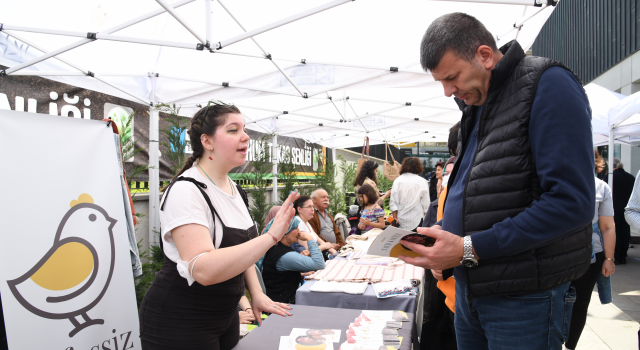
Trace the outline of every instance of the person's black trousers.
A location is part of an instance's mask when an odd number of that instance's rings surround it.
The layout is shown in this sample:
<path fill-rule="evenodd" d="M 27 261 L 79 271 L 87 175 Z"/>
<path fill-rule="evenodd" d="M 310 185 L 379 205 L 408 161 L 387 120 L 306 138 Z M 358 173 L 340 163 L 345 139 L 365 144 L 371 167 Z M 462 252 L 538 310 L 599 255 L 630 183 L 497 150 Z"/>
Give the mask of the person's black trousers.
<path fill-rule="evenodd" d="M 576 300 L 573 307 L 568 339 L 565 343 L 565 346 L 569 349 L 575 349 L 586 322 L 588 307 L 590 302 L 593 289 L 599 276 L 602 272 L 602 268 L 604 260 L 604 252 L 596 253 L 596 262 L 591 264 L 587 272 L 577 280 L 571 282 L 571 284 L 576 290 Z"/>
<path fill-rule="evenodd" d="M 616 242 L 614 258 L 620 264 L 626 263 L 627 252 L 629 247 L 630 241 L 630 227 L 627 223 L 623 217 L 622 219 L 616 220 L 614 219 L 615 223 L 616 233 Z"/>

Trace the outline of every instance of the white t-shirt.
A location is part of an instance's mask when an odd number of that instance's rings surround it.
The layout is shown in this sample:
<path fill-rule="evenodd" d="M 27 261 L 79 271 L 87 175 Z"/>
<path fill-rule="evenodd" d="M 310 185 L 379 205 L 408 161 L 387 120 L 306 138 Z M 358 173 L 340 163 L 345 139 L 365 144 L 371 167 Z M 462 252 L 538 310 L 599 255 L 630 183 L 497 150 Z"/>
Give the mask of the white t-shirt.
<path fill-rule="evenodd" d="M 213 230 L 215 226 L 216 238 L 214 245 L 217 249 L 220 245 L 223 237 L 221 219 L 227 227 L 242 229 L 247 229 L 255 224 L 252 220 L 241 196 L 232 181 L 234 195 L 227 194 L 214 185 L 207 177 L 202 175 L 195 166 L 185 171 L 181 176 L 190 177 L 207 185 L 205 192 L 209 197 L 219 217 L 214 224 L 213 215 L 208 206 L 206 201 L 196 185 L 187 181 L 181 181 L 174 184 L 171 189 L 168 197 L 162 196 L 161 206 L 166 197 L 169 199 L 159 215 L 161 226 L 161 235 L 163 240 L 164 252 L 171 261 L 177 262 L 180 257 L 174 241 L 171 234 L 171 230 L 187 224 L 197 224 L 208 228 L 211 238 L 213 238 Z"/>
<path fill-rule="evenodd" d="M 607 183 L 595 177 L 596 195 L 595 208 L 595 212 L 594 216 L 592 220 L 592 225 L 599 221 L 598 220 L 600 216 L 614 216 L 614 211 L 612 197 L 612 193 L 610 188 Z M 594 253 L 602 252 L 603 248 L 600 239 L 600 237 L 597 232 L 593 232 L 593 236 L 592 236 L 594 248 Z"/>
<path fill-rule="evenodd" d="M 298 226 L 298 229 L 302 232 L 309 232 L 313 238 L 312 240 L 316 242 L 317 244 L 318 235 L 316 234 L 311 226 L 312 225 L 306 224 L 301 220 Z"/>

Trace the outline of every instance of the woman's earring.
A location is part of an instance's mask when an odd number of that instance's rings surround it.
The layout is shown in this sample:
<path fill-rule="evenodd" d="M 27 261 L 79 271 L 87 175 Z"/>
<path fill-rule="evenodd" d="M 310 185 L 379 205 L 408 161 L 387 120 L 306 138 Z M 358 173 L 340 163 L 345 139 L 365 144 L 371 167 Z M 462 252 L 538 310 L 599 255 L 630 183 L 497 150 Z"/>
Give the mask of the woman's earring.
<path fill-rule="evenodd" d="M 211 156 L 211 155 L 208 157 L 210 160 L 213 160 Z M 211 154 L 213 152 L 213 150 L 210 150 Z"/>

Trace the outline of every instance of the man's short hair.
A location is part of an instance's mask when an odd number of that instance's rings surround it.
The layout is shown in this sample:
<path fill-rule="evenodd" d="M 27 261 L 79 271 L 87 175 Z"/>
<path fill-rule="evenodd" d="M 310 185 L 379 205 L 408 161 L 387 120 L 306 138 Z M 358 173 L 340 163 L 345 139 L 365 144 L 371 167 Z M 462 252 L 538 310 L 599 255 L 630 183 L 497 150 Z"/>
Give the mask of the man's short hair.
<path fill-rule="evenodd" d="M 313 198 L 317 198 L 318 196 L 317 192 L 321 190 L 326 192 L 328 193 L 327 191 L 322 188 L 319 188 L 317 189 L 312 192 L 310 197 L 313 199 Z"/>
<path fill-rule="evenodd" d="M 472 61 L 479 46 L 483 45 L 487 45 L 495 52 L 498 50 L 495 39 L 482 23 L 474 17 L 464 13 L 457 12 L 444 15 L 438 18 L 430 25 L 422 39 L 420 50 L 421 55 L 420 59 L 423 69 L 431 71 L 437 67 L 440 61 L 447 51 L 451 50 L 460 57 L 468 61 Z"/>
<path fill-rule="evenodd" d="M 613 168 L 616 169 L 623 169 L 624 165 L 619 159 L 615 158 L 614 157 Z"/>

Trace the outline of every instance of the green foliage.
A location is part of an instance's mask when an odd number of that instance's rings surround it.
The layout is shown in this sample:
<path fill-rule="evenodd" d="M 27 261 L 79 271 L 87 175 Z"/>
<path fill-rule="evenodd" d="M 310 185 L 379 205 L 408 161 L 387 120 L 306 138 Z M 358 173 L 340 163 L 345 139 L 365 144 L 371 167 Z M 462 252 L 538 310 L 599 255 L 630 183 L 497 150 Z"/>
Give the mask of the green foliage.
<path fill-rule="evenodd" d="M 117 127 L 118 125 L 120 144 L 122 154 L 123 168 L 125 161 L 131 159 L 144 149 L 140 148 L 141 147 L 136 148 L 133 136 L 134 134 L 132 126 L 135 115 L 135 112 L 125 118 L 120 118 L 120 122 L 116 122 Z M 130 172 L 127 173 L 127 178 L 129 181 L 133 179 L 138 175 L 146 171 L 150 168 L 147 164 L 140 166 L 133 166 Z"/>
<path fill-rule="evenodd" d="M 272 203 L 267 202 L 267 188 L 268 186 L 266 176 L 271 173 L 272 166 L 268 142 L 267 144 L 268 135 L 264 135 L 252 152 L 255 152 L 252 163 L 253 171 L 242 174 L 242 179 L 248 181 L 250 185 L 244 189 L 250 194 L 253 201 L 250 206 L 250 211 L 253 218 L 257 225 L 260 233 L 264 228 L 264 222 L 271 207 Z"/>
<path fill-rule="evenodd" d="M 161 131 L 167 138 L 168 142 L 163 141 L 160 144 L 166 148 L 164 155 L 165 159 L 169 159 L 171 173 L 175 175 L 181 170 L 185 163 L 187 158 L 185 151 L 187 143 L 185 135 L 187 128 L 189 125 L 185 117 L 179 115 L 180 107 L 176 107 L 176 105 L 158 104 L 156 107 L 159 111 L 170 115 L 167 120 L 170 124 L 169 128 L 160 129 Z"/>
<path fill-rule="evenodd" d="M 385 192 L 391 189 L 392 185 L 393 185 L 393 181 L 388 180 L 384 175 L 382 167 L 379 167 L 378 174 L 377 172 L 377 177 L 378 187 L 379 191 Z M 384 207 L 389 209 L 389 205 L 390 197 L 387 197 L 384 202 Z"/>
<path fill-rule="evenodd" d="M 357 163 L 348 163 L 342 155 L 338 155 L 340 162 L 339 168 L 343 175 L 343 179 L 341 186 L 342 191 L 346 194 L 347 192 L 351 192 L 353 189 L 353 184 L 355 180 L 357 173 Z"/>
<path fill-rule="evenodd" d="M 141 302 L 156 276 L 162 267 L 164 258 L 164 254 L 160 246 L 153 245 L 147 250 L 141 252 L 141 246 L 142 238 L 137 244 L 140 254 L 140 258 L 143 262 L 142 267 L 142 274 L 134 279 L 136 297 L 138 308 L 140 308 Z"/>
<path fill-rule="evenodd" d="M 339 161 L 339 169 L 343 176 L 341 186 L 341 190 L 343 195 L 343 199 L 345 203 L 345 212 L 347 207 L 353 203 L 353 199 L 350 200 L 346 197 L 347 193 L 352 192 L 354 188 L 353 184 L 355 180 L 357 173 L 357 163 L 348 163 L 342 155 L 338 155 Z"/>
<path fill-rule="evenodd" d="M 289 194 L 294 190 L 297 178 L 296 172 L 297 168 L 293 162 L 293 158 L 291 156 L 290 151 L 284 151 L 285 148 L 281 146 L 281 155 L 282 159 L 279 160 L 278 165 L 278 172 L 277 176 L 279 185 L 284 185 L 284 188 L 279 190 L 279 199 L 280 203 L 284 202 L 287 198 Z"/>

